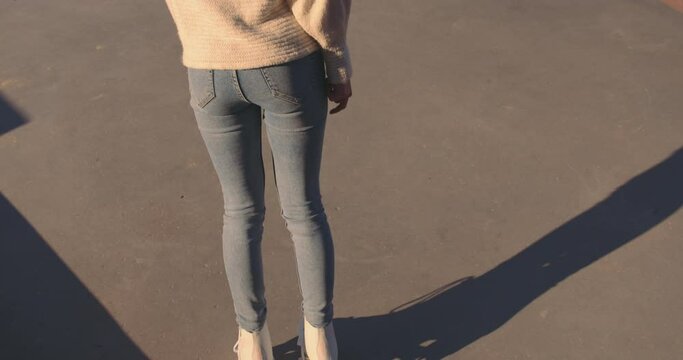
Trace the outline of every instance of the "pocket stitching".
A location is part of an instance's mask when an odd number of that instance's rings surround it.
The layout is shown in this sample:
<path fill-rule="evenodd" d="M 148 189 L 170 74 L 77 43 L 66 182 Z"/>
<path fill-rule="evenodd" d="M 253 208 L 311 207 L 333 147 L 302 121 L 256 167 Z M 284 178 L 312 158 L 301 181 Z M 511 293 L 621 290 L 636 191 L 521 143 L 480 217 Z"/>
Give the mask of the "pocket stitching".
<path fill-rule="evenodd" d="M 277 86 L 268 74 L 267 70 L 264 68 L 260 68 L 260 71 L 272 95 L 279 98 L 294 104 L 300 105 L 303 101 L 297 97 L 290 95 L 280 91 Z"/>
<path fill-rule="evenodd" d="M 205 107 L 210 101 L 214 99 L 216 95 L 215 92 L 214 70 L 208 70 L 209 76 L 205 84 L 199 84 L 201 87 L 201 91 L 206 92 L 201 98 L 198 98 L 197 106 L 201 108 Z"/>

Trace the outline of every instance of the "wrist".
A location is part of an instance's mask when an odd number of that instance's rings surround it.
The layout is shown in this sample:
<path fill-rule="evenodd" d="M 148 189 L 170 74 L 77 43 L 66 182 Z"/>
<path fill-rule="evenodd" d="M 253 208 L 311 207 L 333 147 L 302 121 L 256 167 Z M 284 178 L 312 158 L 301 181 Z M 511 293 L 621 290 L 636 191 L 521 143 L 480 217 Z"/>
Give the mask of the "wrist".
<path fill-rule="evenodd" d="M 344 43 L 342 46 L 332 49 L 323 49 L 323 54 L 328 84 L 343 84 L 348 83 L 353 73 L 353 69 L 351 63 L 349 47 Z"/>

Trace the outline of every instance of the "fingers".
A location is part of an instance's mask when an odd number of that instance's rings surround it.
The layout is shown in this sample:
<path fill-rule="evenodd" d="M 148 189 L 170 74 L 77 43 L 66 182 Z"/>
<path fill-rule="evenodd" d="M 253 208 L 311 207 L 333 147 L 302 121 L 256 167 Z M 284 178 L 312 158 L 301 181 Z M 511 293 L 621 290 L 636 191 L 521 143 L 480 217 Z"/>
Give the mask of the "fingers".
<path fill-rule="evenodd" d="M 337 106 L 331 110 L 330 109 L 330 114 L 334 114 L 346 108 L 348 102 L 348 98 L 344 98 L 346 99 L 341 100 Z"/>
<path fill-rule="evenodd" d="M 351 84 L 349 82 L 342 84 L 328 84 L 328 96 L 329 100 L 339 104 L 334 108 L 330 112 L 330 114 L 334 114 L 339 112 L 347 107 L 349 97 L 352 95 Z"/>

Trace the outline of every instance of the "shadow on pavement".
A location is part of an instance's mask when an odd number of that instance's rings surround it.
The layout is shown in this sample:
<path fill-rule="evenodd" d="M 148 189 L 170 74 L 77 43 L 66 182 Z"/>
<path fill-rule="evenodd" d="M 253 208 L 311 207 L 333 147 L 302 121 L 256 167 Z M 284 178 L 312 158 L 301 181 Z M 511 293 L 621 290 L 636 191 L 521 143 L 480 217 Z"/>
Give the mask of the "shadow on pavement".
<path fill-rule="evenodd" d="M 4 194 L 0 193 L 0 359 L 24 360 L 57 359 L 144 359 L 148 358 L 126 334 L 103 306 L 51 248 L 33 227 L 10 202 Z M 26 121 L 0 96 L 0 135 L 23 125 Z"/>
<path fill-rule="evenodd" d="M 677 211 L 683 203 L 683 147 L 660 163 L 635 177 L 614 191 L 610 196 L 546 235 L 519 253 L 479 277 L 472 276 L 459 279 L 395 309 L 385 315 L 357 318 L 335 318 L 335 328 L 340 347 L 340 359 L 442 359 L 496 330 L 531 302 L 563 280 L 656 226 Z M 296 338 L 276 347 L 276 354 L 285 353 L 284 349 L 296 348 Z"/>
<path fill-rule="evenodd" d="M 1 192 L 0 194 L 0 359 L 24 360 L 57 359 L 148 359 L 145 355 L 124 332 L 104 307 L 50 247 L 32 226 L 7 199 Z"/>
<path fill-rule="evenodd" d="M 25 123 L 24 119 L 4 98 L 2 94 L 0 94 L 0 136 L 24 124 Z"/>

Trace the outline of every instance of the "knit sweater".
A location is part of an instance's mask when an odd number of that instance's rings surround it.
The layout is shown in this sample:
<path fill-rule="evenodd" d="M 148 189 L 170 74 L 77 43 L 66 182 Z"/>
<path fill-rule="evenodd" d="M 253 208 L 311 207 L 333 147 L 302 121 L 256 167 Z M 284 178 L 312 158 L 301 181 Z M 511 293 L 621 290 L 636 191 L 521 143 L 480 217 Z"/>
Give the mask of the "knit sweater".
<path fill-rule="evenodd" d="M 344 83 L 351 79 L 352 69 L 349 48 L 346 41 L 346 33 L 350 12 L 351 0 L 165 0 L 175 24 L 182 47 L 182 62 L 186 67 L 209 69 L 247 69 L 279 64 L 300 58 L 320 49 L 322 49 L 328 83 Z"/>

